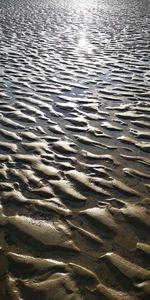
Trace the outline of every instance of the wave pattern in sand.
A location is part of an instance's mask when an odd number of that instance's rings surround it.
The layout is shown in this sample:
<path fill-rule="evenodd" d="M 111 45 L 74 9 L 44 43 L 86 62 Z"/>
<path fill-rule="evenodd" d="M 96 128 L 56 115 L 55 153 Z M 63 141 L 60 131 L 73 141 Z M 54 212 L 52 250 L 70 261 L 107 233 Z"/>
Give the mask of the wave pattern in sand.
<path fill-rule="evenodd" d="M 149 1 L 82 1 L 78 4 L 74 1 L 5 1 L 0 0 L 0 32 L 1 36 L 0 47 L 0 247 L 0 299 L 45 300 L 118 300 L 122 299 L 131 300 L 148 299 L 150 294 L 149 282 L 150 278 L 149 263 L 150 247 L 149 243 L 150 165 L 150 104 L 149 25 Z"/>

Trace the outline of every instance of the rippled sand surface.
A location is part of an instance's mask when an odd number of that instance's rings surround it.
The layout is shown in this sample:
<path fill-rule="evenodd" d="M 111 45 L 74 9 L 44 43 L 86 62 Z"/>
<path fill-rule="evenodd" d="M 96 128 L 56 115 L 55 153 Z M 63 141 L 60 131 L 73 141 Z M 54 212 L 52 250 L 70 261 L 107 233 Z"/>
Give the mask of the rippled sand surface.
<path fill-rule="evenodd" d="M 150 1 L 115 1 L 92 1 L 12 0 L 0 0 L 0 248 L 0 300 L 7 300 L 137 300 L 150 298 L 150 276 L 149 261 L 150 249 L 149 238 L 150 216 L 149 212 L 150 200 L 149 194 L 150 188 L 150 63 L 149 55 L 150 43 Z"/>

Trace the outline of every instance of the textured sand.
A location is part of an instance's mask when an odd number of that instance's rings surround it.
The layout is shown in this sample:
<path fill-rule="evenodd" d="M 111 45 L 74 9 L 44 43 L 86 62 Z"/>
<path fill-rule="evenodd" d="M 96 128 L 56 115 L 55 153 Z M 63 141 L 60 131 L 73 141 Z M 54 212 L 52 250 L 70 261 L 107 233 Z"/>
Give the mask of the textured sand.
<path fill-rule="evenodd" d="M 149 210 L 150 200 L 150 67 L 149 48 L 150 8 L 149 1 L 128 0 L 92 1 L 12 0 L 0 0 L 0 300 L 141 300 L 148 300 L 150 296 L 150 271 L 149 266 L 150 244 L 149 236 L 150 216 Z"/>

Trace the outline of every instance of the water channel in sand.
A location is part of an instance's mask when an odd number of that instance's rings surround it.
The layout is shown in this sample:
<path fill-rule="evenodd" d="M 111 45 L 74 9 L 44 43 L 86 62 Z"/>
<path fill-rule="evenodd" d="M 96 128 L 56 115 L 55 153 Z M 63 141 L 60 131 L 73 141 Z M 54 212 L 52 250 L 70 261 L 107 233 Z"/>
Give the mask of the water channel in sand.
<path fill-rule="evenodd" d="M 150 252 L 149 235 L 150 220 L 149 216 L 150 166 L 150 65 L 149 55 L 150 43 L 150 1 L 84 0 L 56 0 L 0 0 L 0 248 L 0 300 L 7 300 L 84 300 L 145 300 L 150 298 L 150 285 L 149 256 Z"/>

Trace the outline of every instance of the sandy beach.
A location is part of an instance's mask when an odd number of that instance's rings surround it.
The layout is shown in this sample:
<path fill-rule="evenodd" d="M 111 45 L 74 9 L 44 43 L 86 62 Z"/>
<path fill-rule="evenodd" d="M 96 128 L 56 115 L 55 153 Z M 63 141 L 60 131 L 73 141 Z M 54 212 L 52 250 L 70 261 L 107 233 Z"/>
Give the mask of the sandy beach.
<path fill-rule="evenodd" d="M 79 1 L 71 0 L 34 0 L 0 0 L 0 300 L 150 300 L 150 209 L 150 51 L 150 1 L 84 0 Z"/>

